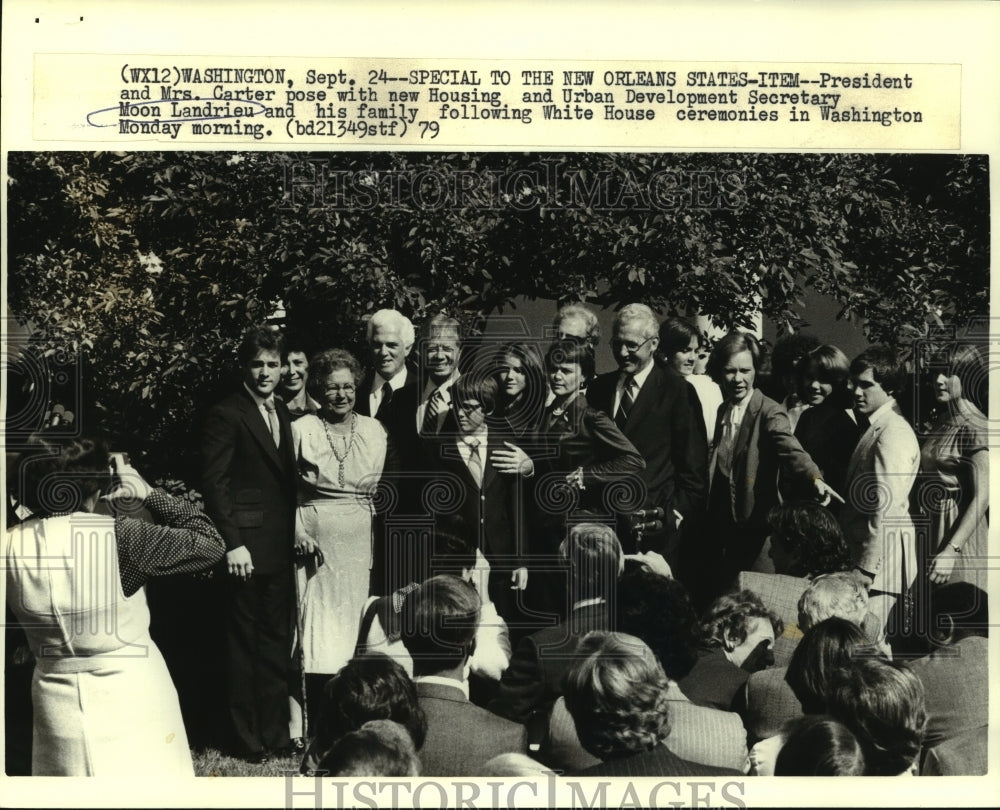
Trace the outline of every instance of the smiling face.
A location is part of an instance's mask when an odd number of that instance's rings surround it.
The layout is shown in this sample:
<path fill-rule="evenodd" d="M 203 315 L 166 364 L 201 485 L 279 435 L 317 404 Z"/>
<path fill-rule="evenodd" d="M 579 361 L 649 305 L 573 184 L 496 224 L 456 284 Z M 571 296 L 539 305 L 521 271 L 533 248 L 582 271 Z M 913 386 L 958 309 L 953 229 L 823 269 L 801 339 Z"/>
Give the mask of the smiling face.
<path fill-rule="evenodd" d="M 460 348 L 458 336 L 453 330 L 437 330 L 429 338 L 424 347 L 424 363 L 430 377 L 436 385 L 440 385 L 449 379 L 457 368 L 460 354 Z"/>
<path fill-rule="evenodd" d="M 520 397 L 525 390 L 527 383 L 527 376 L 522 361 L 515 355 L 505 354 L 500 365 L 498 377 L 501 389 L 508 400 L 513 401 Z"/>
<path fill-rule="evenodd" d="M 287 364 L 283 367 L 282 384 L 283 390 L 289 394 L 294 395 L 301 391 L 307 382 L 308 374 L 308 360 L 304 352 L 292 351 L 287 354 Z"/>
<path fill-rule="evenodd" d="M 344 418 L 353 411 L 356 397 L 356 381 L 350 369 L 343 368 L 335 370 L 329 374 L 319 389 L 322 393 L 321 407 L 323 415 L 331 419 L 340 420 Z"/>
<path fill-rule="evenodd" d="M 869 415 L 875 412 L 891 398 L 891 394 L 884 389 L 881 384 L 874 380 L 872 368 L 868 368 L 858 375 L 852 375 L 851 382 L 851 388 L 854 399 L 854 410 L 860 414 Z"/>
<path fill-rule="evenodd" d="M 683 350 L 673 353 L 668 359 L 669 365 L 676 371 L 681 374 L 686 376 L 694 373 L 697 356 L 699 348 L 699 342 L 696 337 L 692 339 L 688 346 Z"/>
<path fill-rule="evenodd" d="M 752 354 L 748 349 L 731 355 L 722 369 L 723 394 L 729 403 L 737 403 L 741 402 L 752 393 L 755 379 L 755 371 Z"/>
<path fill-rule="evenodd" d="M 585 381 L 580 363 L 556 363 L 549 366 L 548 370 L 549 384 L 553 394 L 557 397 L 565 397 L 576 393 L 581 389 Z"/>
<path fill-rule="evenodd" d="M 636 322 L 617 323 L 611 342 L 612 351 L 620 370 L 628 374 L 634 374 L 646 368 L 652 360 L 655 350 L 659 344 L 659 339 L 657 335 L 646 335 Z"/>
<path fill-rule="evenodd" d="M 375 328 L 371 336 L 370 347 L 375 368 L 384 379 L 389 380 L 402 370 L 413 344 L 404 344 L 398 329 L 379 325 Z"/>
<path fill-rule="evenodd" d="M 267 398 L 273 393 L 281 378 L 281 371 L 282 367 L 280 354 L 275 351 L 259 350 L 252 360 L 244 368 L 244 381 L 249 389 L 260 397 Z"/>
<path fill-rule="evenodd" d="M 807 376 L 803 378 L 802 387 L 802 394 L 804 402 L 809 405 L 814 406 L 822 404 L 833 392 L 833 383 L 823 382 L 813 377 Z"/>

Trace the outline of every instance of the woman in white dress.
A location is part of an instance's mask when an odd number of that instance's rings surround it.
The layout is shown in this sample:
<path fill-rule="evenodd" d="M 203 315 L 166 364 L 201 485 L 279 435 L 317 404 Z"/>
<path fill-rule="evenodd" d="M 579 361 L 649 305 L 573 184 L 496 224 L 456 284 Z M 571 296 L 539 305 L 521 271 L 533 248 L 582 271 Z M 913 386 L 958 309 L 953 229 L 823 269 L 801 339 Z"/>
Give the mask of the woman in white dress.
<path fill-rule="evenodd" d="M 349 352 L 335 349 L 321 352 L 310 360 L 309 393 L 320 405 L 319 413 L 304 415 L 291 425 L 299 473 L 299 503 L 296 516 L 297 587 L 299 598 L 299 629 L 303 667 L 306 675 L 333 675 L 353 656 L 363 606 L 368 598 L 372 555 L 373 497 L 387 458 L 387 433 L 379 421 L 353 412 L 361 371 L 360 365 Z"/>
<path fill-rule="evenodd" d="M 25 631 L 36 662 L 32 683 L 33 721 L 32 776 L 193 776 L 192 762 L 177 695 L 164 661 L 149 634 L 149 614 L 143 584 L 152 576 L 201 571 L 224 557 L 224 543 L 209 518 L 189 504 L 147 484 L 120 456 L 110 468 L 107 448 L 93 439 L 34 440 L 18 462 L 19 498 L 33 516 L 6 532 L 7 602 Z M 157 524 L 128 516 L 140 506 L 150 511 Z"/>

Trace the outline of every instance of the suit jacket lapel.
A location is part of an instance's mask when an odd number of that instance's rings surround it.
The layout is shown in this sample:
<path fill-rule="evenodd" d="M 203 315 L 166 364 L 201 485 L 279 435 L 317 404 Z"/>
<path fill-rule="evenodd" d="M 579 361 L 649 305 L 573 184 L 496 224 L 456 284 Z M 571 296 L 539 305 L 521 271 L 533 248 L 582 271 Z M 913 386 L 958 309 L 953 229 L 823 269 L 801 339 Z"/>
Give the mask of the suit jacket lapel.
<path fill-rule="evenodd" d="M 245 396 L 241 400 L 241 415 L 251 434 L 260 445 L 266 456 L 279 469 L 283 468 L 282 458 L 271 434 L 254 400 L 249 393 L 244 392 Z M 282 442 L 288 442 L 288 446 L 291 446 L 290 428 L 286 434 L 285 430 L 281 430 Z M 282 419 L 279 415 L 279 425 Z"/>
<path fill-rule="evenodd" d="M 884 421 L 880 420 L 871 424 L 862 436 L 852 455 L 850 460 L 846 479 L 849 485 L 863 464 L 866 464 L 878 436 L 884 428 Z"/>
<path fill-rule="evenodd" d="M 662 370 L 657 367 L 654 362 L 653 366 L 634 402 L 625 425 L 625 433 L 629 434 L 651 408 L 654 402 L 662 398 Z"/>

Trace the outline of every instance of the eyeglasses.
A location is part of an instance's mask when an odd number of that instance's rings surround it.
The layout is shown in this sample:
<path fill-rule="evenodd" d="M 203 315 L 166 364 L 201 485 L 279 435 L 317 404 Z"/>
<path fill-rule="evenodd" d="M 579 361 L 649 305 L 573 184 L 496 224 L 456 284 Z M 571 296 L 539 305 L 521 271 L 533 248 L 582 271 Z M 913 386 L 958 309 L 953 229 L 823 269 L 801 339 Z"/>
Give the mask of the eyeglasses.
<path fill-rule="evenodd" d="M 356 386 L 353 384 L 346 384 L 342 385 L 333 385 L 325 387 L 325 394 L 335 394 L 342 393 L 350 396 L 356 392 Z"/>
<path fill-rule="evenodd" d="M 460 410 L 467 415 L 482 409 L 482 404 L 477 402 L 471 403 L 453 402 L 453 408 L 456 410 Z"/>
<path fill-rule="evenodd" d="M 647 343 L 656 337 L 656 335 L 654 335 L 637 344 L 629 341 L 622 341 L 618 339 L 611 339 L 609 343 L 613 350 L 617 352 L 624 348 L 630 353 L 636 352 L 640 349 Z"/>

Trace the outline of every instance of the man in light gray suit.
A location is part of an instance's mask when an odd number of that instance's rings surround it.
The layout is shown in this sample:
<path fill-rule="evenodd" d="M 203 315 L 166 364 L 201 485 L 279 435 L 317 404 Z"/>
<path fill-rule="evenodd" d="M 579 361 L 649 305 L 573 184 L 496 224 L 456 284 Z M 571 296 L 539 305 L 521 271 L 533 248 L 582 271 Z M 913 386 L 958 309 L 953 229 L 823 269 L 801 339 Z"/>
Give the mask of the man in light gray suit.
<path fill-rule="evenodd" d="M 427 719 L 427 734 L 420 754 L 423 776 L 483 776 L 483 765 L 497 755 L 511 752 L 525 753 L 527 749 L 527 733 L 524 726 L 497 716 L 470 702 L 465 672 L 473 647 L 480 618 L 480 598 L 471 584 L 455 576 L 441 575 L 430 579 L 408 595 L 402 609 L 402 641 L 413 661 L 413 674 L 420 706 Z"/>
<path fill-rule="evenodd" d="M 854 359 L 850 367 L 855 412 L 861 425 L 868 424 L 848 464 L 846 502 L 839 519 L 854 562 L 853 575 L 870 592 L 869 610 L 885 622 L 898 598 L 914 581 L 916 574 L 915 531 L 909 512 L 909 495 L 919 467 L 919 446 L 913 430 L 900 413 L 894 395 L 900 383 L 901 372 L 894 355 L 887 347 L 873 346 Z"/>

